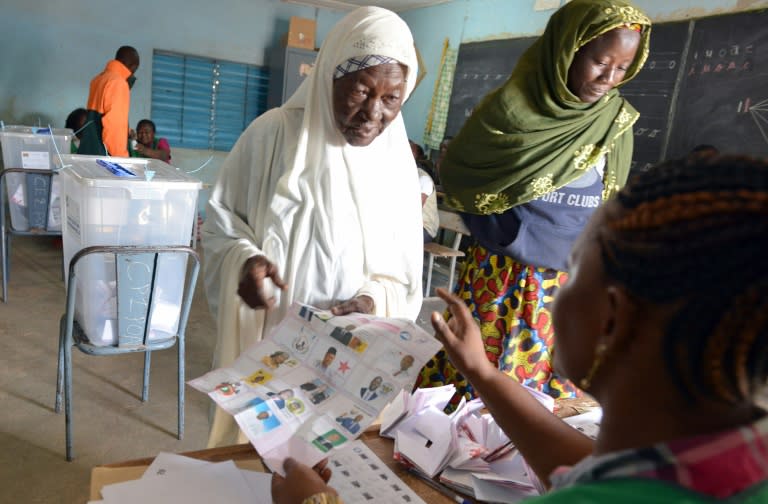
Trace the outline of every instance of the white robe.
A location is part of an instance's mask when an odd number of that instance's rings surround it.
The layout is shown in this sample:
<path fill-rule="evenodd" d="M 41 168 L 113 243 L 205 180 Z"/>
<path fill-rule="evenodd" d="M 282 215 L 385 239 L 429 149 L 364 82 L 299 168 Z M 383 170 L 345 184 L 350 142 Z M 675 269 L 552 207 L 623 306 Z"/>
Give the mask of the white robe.
<path fill-rule="evenodd" d="M 247 347 L 260 340 L 285 314 L 293 300 L 327 308 L 363 294 L 373 297 L 376 315 L 415 319 L 421 306 L 422 234 L 419 183 L 401 114 L 367 147 L 348 146 L 335 125 L 332 107 L 333 68 L 352 57 L 374 54 L 393 57 L 408 67 L 406 98 L 411 93 L 417 73 L 416 58 L 411 34 L 406 24 L 392 12 L 372 6 L 356 9 L 342 19 L 326 37 L 312 73 L 284 106 L 268 111 L 250 124 L 226 159 L 209 202 L 202 237 L 206 294 L 217 323 L 218 338 L 214 358 L 214 368 L 230 365 Z M 288 289 L 273 292 L 279 302 L 269 311 L 250 309 L 236 293 L 244 262 L 253 255 L 264 255 L 276 265 Z M 232 417 L 217 408 L 209 439 L 209 447 L 237 442 L 237 430 Z"/>

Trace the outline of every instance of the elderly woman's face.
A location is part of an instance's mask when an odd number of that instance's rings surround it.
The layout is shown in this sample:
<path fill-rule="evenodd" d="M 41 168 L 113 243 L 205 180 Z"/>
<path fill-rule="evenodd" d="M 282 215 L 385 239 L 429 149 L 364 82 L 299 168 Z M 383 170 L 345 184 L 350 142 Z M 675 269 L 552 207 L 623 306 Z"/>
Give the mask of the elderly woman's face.
<path fill-rule="evenodd" d="M 405 94 L 406 82 L 406 73 L 404 67 L 396 62 L 371 67 L 348 74 L 334 81 L 333 88 L 333 107 L 336 125 L 348 143 L 355 146 L 367 146 L 394 120 L 401 108 Z"/>
<path fill-rule="evenodd" d="M 569 69 L 567 85 L 570 91 L 585 103 L 594 103 L 624 80 L 627 71 L 634 60 L 640 45 L 641 34 L 634 30 L 626 28 L 617 28 L 598 37 L 580 48 L 576 54 Z"/>

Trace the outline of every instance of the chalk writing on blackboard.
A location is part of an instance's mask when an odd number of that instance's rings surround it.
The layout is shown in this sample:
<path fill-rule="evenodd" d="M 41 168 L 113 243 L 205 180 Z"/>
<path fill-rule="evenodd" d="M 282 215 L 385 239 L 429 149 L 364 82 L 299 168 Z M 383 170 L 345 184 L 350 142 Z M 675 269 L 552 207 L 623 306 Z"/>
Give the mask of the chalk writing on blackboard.
<path fill-rule="evenodd" d="M 753 44 L 742 45 L 734 44 L 726 47 L 716 48 L 709 48 L 693 51 L 691 54 L 691 62 L 687 74 L 689 76 L 728 73 L 735 73 L 753 70 L 754 65 L 753 56 L 755 48 Z"/>
<path fill-rule="evenodd" d="M 695 21 L 690 40 L 684 76 L 679 86 L 679 97 L 676 103 L 675 119 L 670 140 L 669 157 L 685 156 L 697 144 L 713 144 L 722 151 L 757 156 L 768 156 L 768 125 L 766 107 L 766 84 L 768 76 L 768 11 L 764 10 L 699 19 Z"/>
<path fill-rule="evenodd" d="M 753 120 L 763 139 L 768 143 L 768 99 L 763 100 L 752 103 L 749 97 L 744 100 L 739 102 L 737 109 L 737 114 L 749 114 Z"/>

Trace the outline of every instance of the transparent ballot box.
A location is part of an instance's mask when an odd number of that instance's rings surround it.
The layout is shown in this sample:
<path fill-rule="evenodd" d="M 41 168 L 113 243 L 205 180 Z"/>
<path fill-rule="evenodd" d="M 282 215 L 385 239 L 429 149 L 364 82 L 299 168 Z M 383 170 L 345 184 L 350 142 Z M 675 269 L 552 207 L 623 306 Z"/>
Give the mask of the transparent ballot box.
<path fill-rule="evenodd" d="M 60 198 L 59 181 L 57 176 L 50 173 L 55 166 L 54 162 L 60 153 L 69 153 L 73 132 L 69 129 L 54 129 L 25 126 L 6 126 L 0 129 L 0 144 L 2 148 L 4 169 L 21 168 L 28 170 L 40 170 L 41 173 L 32 173 L 10 172 L 5 175 L 6 190 L 12 227 L 16 231 L 28 231 L 33 228 L 54 232 L 61 231 Z"/>
<path fill-rule="evenodd" d="M 62 157 L 63 167 L 60 172 L 62 207 L 62 232 L 64 259 L 67 270 L 72 257 L 80 250 L 93 245 L 137 245 L 146 246 L 189 245 L 196 213 L 198 192 L 201 187 L 201 182 L 174 167 L 154 159 L 66 155 Z M 116 290 L 117 268 L 110 256 L 88 256 L 78 264 L 75 317 L 93 344 L 111 345 L 117 343 L 117 295 Z M 187 259 L 179 256 L 164 260 L 176 261 L 163 276 L 155 279 L 152 315 L 150 319 L 150 339 L 162 339 L 175 334 L 178 324 Z M 140 273 L 140 263 L 133 272 Z"/>

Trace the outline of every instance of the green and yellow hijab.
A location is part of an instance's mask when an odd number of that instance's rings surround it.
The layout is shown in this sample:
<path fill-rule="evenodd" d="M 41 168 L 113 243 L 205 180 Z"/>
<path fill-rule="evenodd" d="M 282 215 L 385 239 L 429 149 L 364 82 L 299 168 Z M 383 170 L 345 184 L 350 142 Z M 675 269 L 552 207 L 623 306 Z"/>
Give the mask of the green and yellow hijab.
<path fill-rule="evenodd" d="M 640 114 L 614 89 L 594 104 L 581 102 L 567 87 L 568 71 L 578 49 L 606 32 L 624 26 L 640 25 L 641 41 L 635 60 L 627 71 L 623 84 L 637 75 L 648 56 L 651 21 L 641 11 L 621 0 L 572 0 L 552 15 L 542 36 L 524 53 L 507 82 L 484 98 L 451 143 L 440 168 L 440 176 L 449 204 L 459 210 L 476 214 L 502 213 L 514 206 L 530 201 L 567 184 L 579 177 L 602 156 L 606 156 L 603 198 L 609 197 L 625 183 L 631 163 L 633 144 L 632 126 Z"/>

